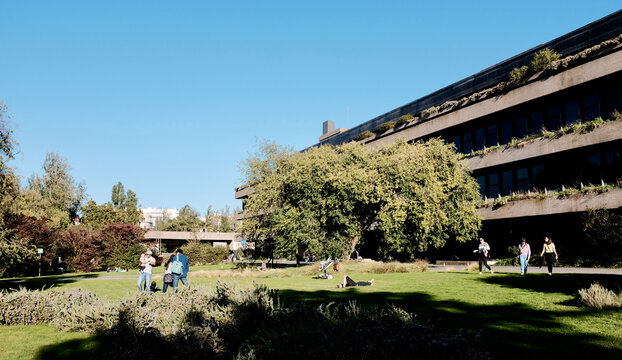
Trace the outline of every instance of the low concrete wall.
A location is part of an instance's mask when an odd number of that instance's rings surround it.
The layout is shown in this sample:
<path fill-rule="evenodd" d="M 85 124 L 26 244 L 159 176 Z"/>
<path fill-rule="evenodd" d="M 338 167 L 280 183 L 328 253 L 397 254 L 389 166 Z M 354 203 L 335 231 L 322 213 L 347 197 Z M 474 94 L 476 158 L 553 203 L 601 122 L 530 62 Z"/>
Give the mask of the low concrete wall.
<path fill-rule="evenodd" d="M 562 198 L 551 197 L 542 199 L 531 199 L 507 202 L 508 203 L 495 209 L 491 207 L 484 207 L 479 209 L 479 213 L 484 220 L 491 220 L 555 214 L 574 212 L 583 212 L 588 210 L 604 208 L 609 209 L 614 209 L 622 207 L 622 189 L 614 189 L 601 193 L 575 194 Z"/>

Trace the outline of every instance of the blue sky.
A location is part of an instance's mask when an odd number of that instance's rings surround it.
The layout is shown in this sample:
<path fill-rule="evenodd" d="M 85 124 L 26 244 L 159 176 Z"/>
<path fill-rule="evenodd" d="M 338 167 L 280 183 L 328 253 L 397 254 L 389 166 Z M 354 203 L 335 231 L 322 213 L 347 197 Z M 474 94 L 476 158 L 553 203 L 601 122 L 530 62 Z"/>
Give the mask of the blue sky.
<path fill-rule="evenodd" d="M 241 185 L 240 162 L 252 152 L 257 141 L 265 139 L 300 150 L 316 143 L 325 120 L 334 120 L 337 127 L 349 128 L 459 80 L 532 47 L 548 41 L 618 10 L 614 1 L 431 2 L 399 1 L 216 1 L 1 1 L 0 6 L 0 99 L 8 105 L 11 121 L 21 152 L 12 164 L 23 178 L 40 172 L 46 152 L 57 152 L 69 160 L 75 180 L 85 182 L 90 196 L 98 203 L 109 201 L 112 186 L 119 181 L 137 193 L 141 206 L 180 208 L 187 203 L 203 214 L 209 205 L 217 208 L 241 206 L 234 198 L 234 187 Z"/>

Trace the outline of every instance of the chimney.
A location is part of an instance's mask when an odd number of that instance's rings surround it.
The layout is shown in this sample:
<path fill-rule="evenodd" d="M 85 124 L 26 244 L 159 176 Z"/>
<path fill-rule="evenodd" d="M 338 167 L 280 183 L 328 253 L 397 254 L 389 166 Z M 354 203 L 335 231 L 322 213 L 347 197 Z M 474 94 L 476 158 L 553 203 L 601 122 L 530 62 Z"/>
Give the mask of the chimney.
<path fill-rule="evenodd" d="M 334 123 L 333 121 L 329 120 L 328 120 L 323 123 L 323 130 L 322 135 L 326 135 L 326 134 L 335 130 Z"/>

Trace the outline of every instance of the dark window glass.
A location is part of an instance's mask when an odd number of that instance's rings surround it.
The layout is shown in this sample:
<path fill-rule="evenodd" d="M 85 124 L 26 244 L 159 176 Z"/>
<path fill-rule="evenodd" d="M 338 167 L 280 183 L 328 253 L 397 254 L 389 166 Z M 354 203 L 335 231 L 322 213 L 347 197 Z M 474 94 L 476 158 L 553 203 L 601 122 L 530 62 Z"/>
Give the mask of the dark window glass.
<path fill-rule="evenodd" d="M 460 136 L 456 136 L 454 137 L 453 137 L 452 141 L 455 147 L 457 153 L 461 152 L 461 147 L 460 145 L 461 141 Z"/>
<path fill-rule="evenodd" d="M 499 196 L 499 177 L 498 173 L 493 173 L 488 175 L 488 197 L 490 198 L 494 198 Z"/>
<path fill-rule="evenodd" d="M 498 145 L 498 129 L 497 125 L 492 125 L 487 128 L 487 146 L 490 147 Z"/>
<path fill-rule="evenodd" d="M 566 125 L 571 125 L 579 122 L 580 117 L 579 116 L 579 102 L 577 101 L 572 101 L 570 102 L 565 104 L 564 110 L 565 122 Z"/>
<path fill-rule="evenodd" d="M 470 132 L 463 134 L 463 138 L 462 151 L 464 154 L 468 154 L 472 152 L 472 136 Z"/>
<path fill-rule="evenodd" d="M 535 190 L 540 191 L 544 189 L 545 187 L 545 180 L 544 165 L 540 164 L 541 165 L 534 165 L 532 168 L 532 186 Z"/>
<path fill-rule="evenodd" d="M 609 151 L 604 154 L 603 173 L 603 180 L 610 184 L 615 184 L 622 176 L 622 149 L 617 149 L 615 150 Z"/>
<path fill-rule="evenodd" d="M 511 142 L 512 136 L 512 125 L 510 120 L 501 123 L 501 131 L 500 144 L 506 144 Z"/>
<path fill-rule="evenodd" d="M 474 151 L 481 150 L 484 148 L 484 129 L 477 129 L 475 132 Z"/>
<path fill-rule="evenodd" d="M 513 173 L 512 169 L 507 171 L 502 172 L 502 195 L 505 196 L 510 195 L 513 191 Z"/>
<path fill-rule="evenodd" d="M 519 117 L 515 119 L 515 136 L 517 139 L 521 139 L 527 135 L 527 121 L 526 117 Z"/>
<path fill-rule="evenodd" d="M 584 185 L 599 185 L 601 180 L 600 169 L 600 154 L 594 154 L 592 155 L 588 155 L 583 157 L 581 167 L 582 177 L 582 181 Z"/>
<path fill-rule="evenodd" d="M 521 168 L 517 169 L 517 175 L 516 188 L 518 192 L 527 192 L 529 188 L 529 182 L 528 169 L 526 168 Z"/>
<path fill-rule="evenodd" d="M 594 119 L 599 116 L 600 117 L 598 95 L 591 95 L 593 96 L 586 97 L 583 101 L 583 121 L 590 121 Z"/>
<path fill-rule="evenodd" d="M 532 113 L 530 117 L 530 126 L 529 128 L 530 134 L 538 134 L 542 132 L 543 122 L 543 114 L 541 111 L 537 111 L 533 113 Z"/>
<path fill-rule="evenodd" d="M 601 102 L 600 106 L 601 110 L 601 117 L 608 119 L 613 119 L 613 114 L 614 110 L 620 111 L 620 93 L 617 89 L 616 91 L 610 90 L 602 94 Z"/>
<path fill-rule="evenodd" d="M 479 186 L 479 189 L 480 195 L 483 199 L 486 191 L 484 190 L 486 189 L 485 184 L 485 176 L 481 175 L 483 176 L 480 176 L 476 177 L 476 180 Z"/>
<path fill-rule="evenodd" d="M 546 126 L 548 130 L 553 131 L 558 130 L 561 126 L 561 113 L 560 108 L 559 106 L 555 106 L 548 109 L 547 110 L 547 122 Z"/>

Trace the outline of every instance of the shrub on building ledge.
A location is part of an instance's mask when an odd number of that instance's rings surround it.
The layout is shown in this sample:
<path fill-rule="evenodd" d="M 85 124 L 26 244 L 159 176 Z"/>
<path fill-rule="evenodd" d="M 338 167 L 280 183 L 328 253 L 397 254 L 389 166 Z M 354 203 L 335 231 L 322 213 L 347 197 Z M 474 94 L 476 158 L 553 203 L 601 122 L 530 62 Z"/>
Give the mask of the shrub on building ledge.
<path fill-rule="evenodd" d="M 406 114 L 399 117 L 395 125 L 396 127 L 400 127 L 416 119 L 415 118 L 413 115 L 409 114 Z"/>
<path fill-rule="evenodd" d="M 560 59 L 560 54 L 550 49 L 546 48 L 535 54 L 533 59 L 531 63 L 531 69 L 535 72 L 543 71 L 548 68 L 551 63 Z"/>
<path fill-rule="evenodd" d="M 370 131 L 365 131 L 361 133 L 355 138 L 355 141 L 361 141 L 374 136 L 374 133 Z"/>
<path fill-rule="evenodd" d="M 378 129 L 378 131 L 382 133 L 394 128 L 396 126 L 396 122 L 394 121 L 390 121 L 382 124 Z"/>

